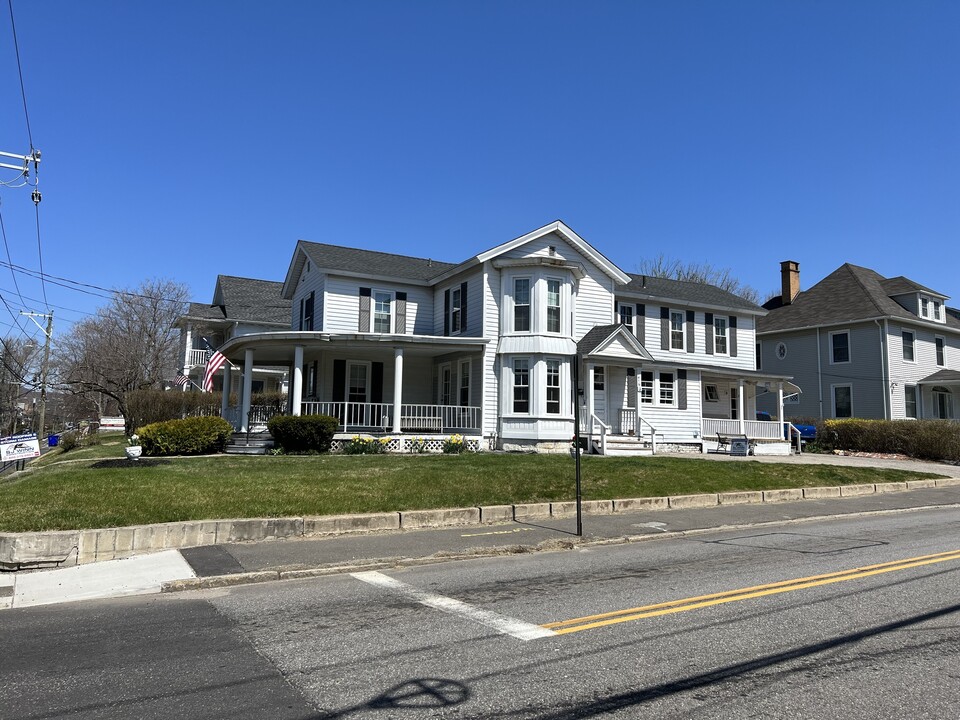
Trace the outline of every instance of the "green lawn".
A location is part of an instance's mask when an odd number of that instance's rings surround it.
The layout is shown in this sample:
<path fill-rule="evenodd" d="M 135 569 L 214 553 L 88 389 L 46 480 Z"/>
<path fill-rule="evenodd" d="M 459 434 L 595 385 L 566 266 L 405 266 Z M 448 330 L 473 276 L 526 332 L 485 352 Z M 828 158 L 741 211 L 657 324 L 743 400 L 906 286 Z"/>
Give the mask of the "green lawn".
<path fill-rule="evenodd" d="M 574 499 L 574 464 L 569 456 L 492 454 L 387 456 L 284 456 L 249 457 L 227 456 L 141 460 L 138 465 L 121 459 L 123 441 L 44 458 L 46 466 L 0 483 L 0 531 L 15 531 L 93 528 L 197 519 L 313 515 L 570 500 Z M 694 458 L 660 457 L 629 458 L 585 456 L 582 463 L 583 497 L 587 500 L 898 481 L 936 476 L 903 471 L 829 466 L 791 466 L 751 462 L 717 462 Z M 85 452 L 104 459 L 84 459 Z"/>

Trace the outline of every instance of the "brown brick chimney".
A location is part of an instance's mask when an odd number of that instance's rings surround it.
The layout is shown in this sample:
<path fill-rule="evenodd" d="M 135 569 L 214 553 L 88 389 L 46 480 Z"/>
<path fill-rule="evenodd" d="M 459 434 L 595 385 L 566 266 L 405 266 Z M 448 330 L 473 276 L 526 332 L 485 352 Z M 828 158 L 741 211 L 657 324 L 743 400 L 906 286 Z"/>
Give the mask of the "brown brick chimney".
<path fill-rule="evenodd" d="M 782 305 L 790 305 L 800 291 L 799 262 L 788 260 L 780 263 L 781 267 L 781 297 Z"/>

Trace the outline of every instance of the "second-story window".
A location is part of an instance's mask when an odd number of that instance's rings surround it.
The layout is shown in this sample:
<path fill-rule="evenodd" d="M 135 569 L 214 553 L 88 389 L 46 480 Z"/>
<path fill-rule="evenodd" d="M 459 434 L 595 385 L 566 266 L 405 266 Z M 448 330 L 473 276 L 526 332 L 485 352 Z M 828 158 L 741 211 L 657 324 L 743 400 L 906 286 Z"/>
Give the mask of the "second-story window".
<path fill-rule="evenodd" d="M 392 297 L 391 293 L 380 291 L 374 291 L 374 303 L 373 332 L 380 333 L 391 333 L 391 305 Z"/>
<path fill-rule="evenodd" d="M 728 319 L 725 317 L 720 317 L 714 316 L 714 350 L 716 355 L 724 355 L 728 354 L 728 337 L 727 333 Z"/>
<path fill-rule="evenodd" d="M 936 364 L 939 366 L 945 366 L 945 338 L 940 336 L 935 336 Z"/>
<path fill-rule="evenodd" d="M 934 319 L 939 321 L 941 318 L 941 305 L 939 301 L 933 300 L 933 313 Z"/>
<path fill-rule="evenodd" d="M 913 332 L 909 331 L 902 331 L 902 357 L 905 362 L 915 362 L 915 336 Z"/>
<path fill-rule="evenodd" d="M 531 328 L 530 283 L 530 278 L 516 278 L 514 281 L 514 292 L 513 296 L 514 308 L 514 326 L 513 328 L 515 332 L 529 332 Z"/>
<path fill-rule="evenodd" d="M 554 333 L 561 333 L 561 285 L 560 280 L 548 278 L 546 282 L 547 295 L 546 299 L 547 317 L 547 332 Z"/>
<path fill-rule="evenodd" d="M 921 297 L 920 303 L 921 307 L 921 311 L 920 313 L 922 317 L 929 317 L 929 302 L 928 298 Z"/>
<path fill-rule="evenodd" d="M 846 330 L 842 332 L 834 332 L 830 334 L 831 354 L 831 364 L 837 364 L 850 362 L 850 355 L 849 334 Z"/>
<path fill-rule="evenodd" d="M 681 311 L 671 311 L 670 316 L 670 348 L 674 350 L 684 350 L 684 313 Z"/>
<path fill-rule="evenodd" d="M 450 329 L 451 333 L 459 333 L 462 328 L 462 315 L 461 311 L 462 305 L 462 297 L 461 290 L 459 287 L 451 290 L 450 299 L 451 312 L 450 319 Z"/>
<path fill-rule="evenodd" d="M 632 330 L 633 328 L 633 313 L 634 309 L 632 305 L 628 304 L 621 304 L 619 307 L 619 320 L 621 324 L 625 325 Z"/>

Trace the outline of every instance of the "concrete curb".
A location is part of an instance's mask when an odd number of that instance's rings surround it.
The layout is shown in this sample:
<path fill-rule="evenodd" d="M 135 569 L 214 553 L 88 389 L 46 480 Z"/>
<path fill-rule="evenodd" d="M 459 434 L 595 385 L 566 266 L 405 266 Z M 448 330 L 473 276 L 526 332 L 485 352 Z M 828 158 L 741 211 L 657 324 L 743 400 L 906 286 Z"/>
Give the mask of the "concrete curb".
<path fill-rule="evenodd" d="M 330 516 L 236 519 L 179 522 L 103 529 L 17 533 L 0 533 L 0 569 L 38 568 L 43 566 L 62 567 L 130 557 L 156 551 L 227 543 L 256 542 L 304 537 L 486 524 L 570 516 L 576 512 L 575 502 L 565 502 L 503 505 Z M 725 505 L 767 503 L 856 496 L 960 485 L 960 477 L 902 482 L 642 498 L 632 498 L 582 502 L 583 513 L 597 515 L 644 512 L 686 508 L 703 508 Z"/>

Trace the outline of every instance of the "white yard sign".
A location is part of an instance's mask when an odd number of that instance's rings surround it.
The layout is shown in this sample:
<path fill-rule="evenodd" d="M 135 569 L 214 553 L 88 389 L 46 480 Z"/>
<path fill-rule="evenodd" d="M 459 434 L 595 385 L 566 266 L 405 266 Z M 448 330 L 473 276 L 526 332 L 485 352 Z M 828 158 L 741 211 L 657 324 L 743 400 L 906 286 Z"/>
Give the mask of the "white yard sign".
<path fill-rule="evenodd" d="M 0 458 L 4 462 L 9 462 L 18 460 L 35 458 L 40 456 L 39 442 L 36 434 L 31 433 L 0 438 Z"/>

